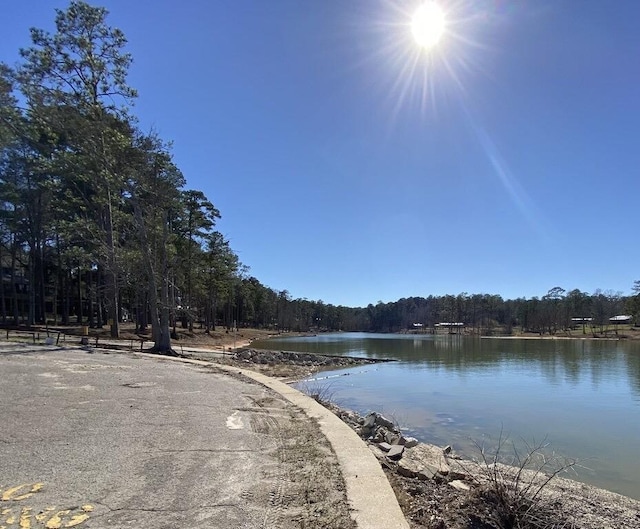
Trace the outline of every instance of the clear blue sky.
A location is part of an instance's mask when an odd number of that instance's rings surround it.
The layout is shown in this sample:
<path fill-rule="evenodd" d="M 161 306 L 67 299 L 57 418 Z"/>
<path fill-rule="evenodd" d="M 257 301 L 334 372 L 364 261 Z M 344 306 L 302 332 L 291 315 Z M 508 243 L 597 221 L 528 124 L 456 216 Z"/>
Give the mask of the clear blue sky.
<path fill-rule="evenodd" d="M 272 288 L 289 291 L 291 296 L 355 306 L 413 296 L 473 293 L 499 294 L 506 298 L 541 296 L 554 286 L 590 292 L 598 288 L 629 293 L 634 279 L 640 279 L 640 30 L 640 0 L 442 0 L 449 27 L 437 50 L 427 53 L 415 46 L 408 24 L 419 2 L 386 0 L 181 0 L 103 0 L 110 24 L 124 30 L 134 61 L 128 81 L 140 92 L 134 111 L 143 129 L 155 128 L 165 140 L 173 140 L 175 160 L 186 176 L 189 188 L 202 190 L 223 214 L 218 226 L 255 277 Z M 14 65 L 20 47 L 28 46 L 30 26 L 53 30 L 54 8 L 66 8 L 63 0 L 2 0 L 0 7 L 0 60 Z"/>

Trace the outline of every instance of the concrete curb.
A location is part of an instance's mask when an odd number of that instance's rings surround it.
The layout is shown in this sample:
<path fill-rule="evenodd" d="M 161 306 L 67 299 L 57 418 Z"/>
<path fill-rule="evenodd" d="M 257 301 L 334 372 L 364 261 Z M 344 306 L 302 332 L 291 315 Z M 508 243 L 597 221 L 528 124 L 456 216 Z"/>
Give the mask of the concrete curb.
<path fill-rule="evenodd" d="M 338 417 L 311 398 L 286 384 L 275 379 L 256 372 L 240 368 L 198 360 L 161 356 L 144 353 L 134 353 L 138 356 L 208 366 L 214 366 L 231 374 L 241 374 L 271 389 L 299 408 L 308 416 L 317 421 L 323 434 L 327 438 L 336 454 L 346 486 L 346 494 L 352 510 L 351 515 L 359 529 L 376 529 L 382 527 L 393 529 L 410 529 L 400 508 L 394 493 L 378 461 L 371 451 L 358 435 Z"/>

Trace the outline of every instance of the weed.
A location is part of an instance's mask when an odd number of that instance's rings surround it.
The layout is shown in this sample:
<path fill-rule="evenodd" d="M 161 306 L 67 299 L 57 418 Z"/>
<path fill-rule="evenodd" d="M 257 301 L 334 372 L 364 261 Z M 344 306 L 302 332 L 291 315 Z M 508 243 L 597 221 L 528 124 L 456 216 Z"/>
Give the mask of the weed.
<path fill-rule="evenodd" d="M 550 453 L 546 438 L 539 442 L 529 443 L 522 441 L 523 448 L 519 449 L 502 430 L 495 446 L 488 448 L 485 443 L 474 442 L 480 456 L 477 471 L 473 474 L 477 483 L 474 494 L 483 506 L 483 510 L 493 526 L 499 529 L 557 529 L 571 527 L 562 513 L 560 496 L 550 492 L 549 482 L 560 475 L 574 470 L 577 464 L 576 460 L 561 457 L 554 453 Z"/>
<path fill-rule="evenodd" d="M 300 384 L 299 389 L 304 393 L 323 405 L 325 405 L 334 403 L 334 399 L 336 391 L 333 386 L 333 382 L 328 382 L 315 380 L 313 381 L 305 381 Z"/>

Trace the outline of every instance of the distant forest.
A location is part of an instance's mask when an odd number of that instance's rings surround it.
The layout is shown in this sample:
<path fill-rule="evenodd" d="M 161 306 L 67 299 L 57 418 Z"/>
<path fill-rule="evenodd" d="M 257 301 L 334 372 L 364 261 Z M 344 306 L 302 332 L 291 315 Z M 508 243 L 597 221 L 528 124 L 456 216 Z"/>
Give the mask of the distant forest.
<path fill-rule="evenodd" d="M 539 299 L 503 300 L 500 296 L 484 294 L 412 298 L 357 309 L 292 298 L 287 291 L 275 291 L 251 276 L 215 225 L 221 214 L 202 191 L 187 189 L 185 178 L 173 160 L 169 144 L 155 133 L 141 132 L 131 108 L 137 92 L 125 82 L 132 57 L 124 51 L 126 40 L 122 32 L 106 24 L 107 10 L 74 0 L 66 10 L 56 10 L 56 30 L 53 34 L 37 29 L 31 29 L 32 46 L 19 51 L 20 61 L 15 67 L 0 63 L 0 259 L 3 283 L 0 292 L 0 320 L 4 325 L 68 324 L 111 327 L 111 336 L 118 337 L 122 321 L 135 321 L 137 331 L 151 330 L 156 350 L 170 350 L 172 327 L 250 326 L 295 331 L 326 330 L 394 331 L 434 329 L 437 323 L 462 323 L 476 333 L 490 333 L 499 327 L 508 333 L 515 325 L 532 331 L 553 333 L 570 326 L 574 317 L 591 318 L 590 325 L 606 326 L 610 318 L 627 312 L 637 318 L 640 311 L 640 282 L 635 282 L 633 296 L 598 291 L 592 294 L 554 288 Z"/>

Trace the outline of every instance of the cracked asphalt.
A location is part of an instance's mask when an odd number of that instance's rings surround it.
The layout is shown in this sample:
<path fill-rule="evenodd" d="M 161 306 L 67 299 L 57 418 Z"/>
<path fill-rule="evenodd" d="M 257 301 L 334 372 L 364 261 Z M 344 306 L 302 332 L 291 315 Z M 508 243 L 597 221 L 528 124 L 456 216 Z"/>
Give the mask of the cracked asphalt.
<path fill-rule="evenodd" d="M 216 372 L 206 367 L 140 357 L 128 353 L 20 345 L 0 342 L 0 527 L 45 528 L 71 527 L 92 528 L 133 527 L 137 528 L 216 527 L 252 528 L 279 526 L 272 513 L 278 509 L 278 493 L 287 470 L 282 467 L 282 441 L 277 433 L 282 423 L 291 424 L 289 405 L 262 386 Z"/>

